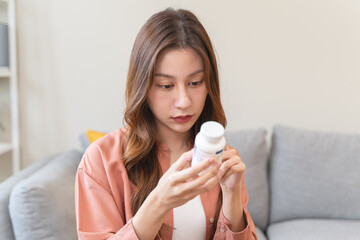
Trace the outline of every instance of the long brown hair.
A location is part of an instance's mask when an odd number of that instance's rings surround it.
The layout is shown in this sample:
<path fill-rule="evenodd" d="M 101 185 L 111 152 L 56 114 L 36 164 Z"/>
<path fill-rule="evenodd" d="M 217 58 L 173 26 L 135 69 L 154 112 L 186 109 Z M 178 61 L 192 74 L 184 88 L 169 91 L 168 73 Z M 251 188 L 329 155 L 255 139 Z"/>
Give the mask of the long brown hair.
<path fill-rule="evenodd" d="M 158 56 L 163 50 L 171 48 L 191 48 L 197 52 L 202 58 L 204 66 L 205 78 L 204 78 L 208 93 L 203 111 L 190 131 L 193 139 L 200 129 L 201 124 L 210 120 L 220 122 L 225 128 L 226 124 L 226 118 L 221 104 L 219 82 L 217 63 L 213 48 L 209 37 L 206 31 L 194 14 L 189 11 L 181 9 L 177 10 L 169 8 L 151 16 L 143 26 L 137 36 L 131 53 L 126 90 L 126 107 L 124 113 L 124 120 L 128 126 L 128 140 L 124 155 L 124 163 L 130 180 L 137 188 L 132 200 L 132 210 L 134 215 L 150 193 L 156 186 L 162 174 L 160 166 L 157 159 L 157 150 L 155 138 L 155 124 L 154 117 L 146 101 L 148 92 L 152 84 L 155 65 Z M 218 206 L 217 217 L 220 207 Z"/>

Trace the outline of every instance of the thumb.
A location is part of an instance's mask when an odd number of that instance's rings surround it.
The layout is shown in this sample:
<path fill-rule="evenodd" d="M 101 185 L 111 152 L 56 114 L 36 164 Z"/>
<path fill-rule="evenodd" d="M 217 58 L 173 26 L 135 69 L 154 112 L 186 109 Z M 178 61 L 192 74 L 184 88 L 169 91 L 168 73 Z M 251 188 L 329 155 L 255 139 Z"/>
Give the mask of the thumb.
<path fill-rule="evenodd" d="M 191 162 L 193 155 L 193 149 L 190 150 L 182 154 L 178 160 L 174 163 L 173 164 L 171 167 L 175 171 L 181 171 L 185 167 L 188 162 Z"/>

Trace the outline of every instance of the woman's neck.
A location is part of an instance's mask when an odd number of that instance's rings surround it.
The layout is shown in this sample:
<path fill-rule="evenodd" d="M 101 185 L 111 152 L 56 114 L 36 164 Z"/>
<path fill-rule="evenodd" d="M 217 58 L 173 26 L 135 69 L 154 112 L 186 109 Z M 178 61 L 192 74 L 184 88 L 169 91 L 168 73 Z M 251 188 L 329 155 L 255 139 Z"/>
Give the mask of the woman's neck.
<path fill-rule="evenodd" d="M 182 152 L 187 151 L 188 147 L 188 141 L 190 136 L 189 132 L 182 133 L 176 132 L 168 128 L 164 127 L 165 128 L 157 128 L 156 135 L 156 137 L 157 141 L 161 143 L 166 145 L 170 153 L 173 152 Z"/>

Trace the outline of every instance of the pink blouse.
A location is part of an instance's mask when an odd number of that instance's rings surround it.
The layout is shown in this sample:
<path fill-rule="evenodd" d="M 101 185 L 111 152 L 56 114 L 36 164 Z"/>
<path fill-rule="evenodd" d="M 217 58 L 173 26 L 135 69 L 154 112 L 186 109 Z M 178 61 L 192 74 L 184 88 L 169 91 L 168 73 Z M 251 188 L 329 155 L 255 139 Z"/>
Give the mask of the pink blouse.
<path fill-rule="evenodd" d="M 127 128 L 121 128 L 93 142 L 85 152 L 77 170 L 75 186 L 75 201 L 77 225 L 78 237 L 85 240 L 97 239 L 139 240 L 133 227 L 132 222 L 131 197 L 136 188 L 129 179 L 122 158 L 127 139 Z M 248 194 L 244 183 L 242 194 L 242 201 L 244 212 L 244 216 L 246 223 L 246 228 L 240 232 L 231 232 L 231 223 L 225 218 L 221 208 L 216 230 L 215 227 L 214 218 L 218 196 L 221 189 L 219 184 L 209 191 L 200 195 L 206 218 L 206 240 L 215 239 L 222 239 L 255 240 L 257 237 L 254 224 L 247 210 Z M 163 144 L 158 144 L 158 158 L 163 174 L 170 166 L 170 159 L 167 147 Z M 172 228 L 161 228 L 163 240 L 172 239 Z M 172 227 L 173 225 L 173 212 L 171 209 L 164 219 L 164 223 Z M 162 239 L 157 236 L 156 240 Z"/>

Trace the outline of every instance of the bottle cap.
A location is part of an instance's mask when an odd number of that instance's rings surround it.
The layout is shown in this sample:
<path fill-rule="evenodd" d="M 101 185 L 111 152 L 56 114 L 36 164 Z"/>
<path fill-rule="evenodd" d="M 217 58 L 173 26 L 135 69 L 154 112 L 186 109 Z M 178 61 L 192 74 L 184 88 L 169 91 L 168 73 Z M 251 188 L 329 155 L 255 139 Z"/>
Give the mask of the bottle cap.
<path fill-rule="evenodd" d="M 203 123 L 200 129 L 201 134 L 206 138 L 207 138 L 210 140 L 215 140 L 221 138 L 224 134 L 224 128 L 220 123 L 213 121 L 209 121 L 204 123 Z"/>

